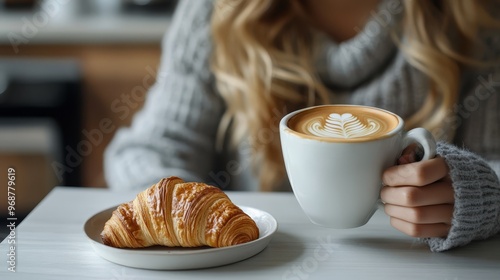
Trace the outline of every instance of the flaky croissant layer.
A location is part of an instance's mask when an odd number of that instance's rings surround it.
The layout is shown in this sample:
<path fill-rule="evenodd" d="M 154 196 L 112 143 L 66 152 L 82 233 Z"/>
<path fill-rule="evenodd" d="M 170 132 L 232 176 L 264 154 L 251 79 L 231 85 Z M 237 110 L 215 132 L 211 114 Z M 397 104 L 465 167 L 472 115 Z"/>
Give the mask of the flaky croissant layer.
<path fill-rule="evenodd" d="M 139 248 L 157 245 L 172 247 L 198 247 L 202 246 L 223 247 L 244 243 L 257 239 L 259 235 L 259 231 L 255 221 L 230 201 L 226 194 L 218 188 L 203 183 L 185 182 L 177 177 L 169 177 L 161 180 L 156 184 L 138 194 L 133 201 L 122 204 L 113 212 L 112 216 L 105 224 L 101 237 L 104 244 L 120 248 Z"/>

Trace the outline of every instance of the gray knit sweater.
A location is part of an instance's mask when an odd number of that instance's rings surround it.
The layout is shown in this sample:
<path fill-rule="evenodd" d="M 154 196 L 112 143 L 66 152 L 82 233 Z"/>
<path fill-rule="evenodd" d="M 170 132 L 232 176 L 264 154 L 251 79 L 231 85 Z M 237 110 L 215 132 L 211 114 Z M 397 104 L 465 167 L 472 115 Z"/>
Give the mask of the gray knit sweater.
<path fill-rule="evenodd" d="M 226 148 L 218 154 L 215 148 L 215 132 L 225 108 L 224 103 L 214 87 L 214 78 L 209 69 L 209 57 L 212 49 L 209 22 L 213 6 L 212 0 L 181 0 L 164 39 L 162 60 L 156 83 L 150 90 L 144 108 L 135 116 L 131 127 L 120 129 L 105 152 L 105 174 L 109 187 L 116 189 L 144 189 L 163 177 L 174 175 L 189 181 L 202 181 L 217 185 L 226 190 L 258 191 L 258 181 L 251 167 L 248 143 L 243 143 L 235 150 Z M 430 238 L 425 240 L 433 251 L 441 251 L 466 244 L 473 240 L 487 238 L 500 232 L 500 186 L 498 176 L 500 170 L 500 68 L 491 67 L 483 70 L 465 70 L 462 77 L 460 101 L 445 121 L 445 127 L 456 129 L 454 143 L 439 142 L 438 154 L 447 160 L 455 192 L 456 201 L 451 230 L 447 238 Z M 422 105 L 427 89 L 427 81 L 423 74 L 408 64 L 389 36 L 389 28 L 400 18 L 402 9 L 399 0 L 383 0 L 375 15 L 355 38 L 340 44 L 327 40 L 322 45 L 318 54 L 317 67 L 321 77 L 331 89 L 333 102 L 370 105 L 388 109 L 406 118 Z M 500 36 L 484 33 L 480 39 L 488 48 L 479 52 L 482 58 L 500 57 Z M 290 190 L 288 180 L 284 180 L 281 190 Z"/>

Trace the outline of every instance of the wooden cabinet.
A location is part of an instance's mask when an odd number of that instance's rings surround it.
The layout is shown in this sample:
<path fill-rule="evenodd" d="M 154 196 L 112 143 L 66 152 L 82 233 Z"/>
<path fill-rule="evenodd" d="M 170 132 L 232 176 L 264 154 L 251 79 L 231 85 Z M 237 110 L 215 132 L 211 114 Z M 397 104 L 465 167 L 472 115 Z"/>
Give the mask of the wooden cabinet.
<path fill-rule="evenodd" d="M 46 44 L 36 45 L 23 45 L 17 54 L 10 45 L 0 46 L 0 56 L 16 58 L 28 57 L 45 58 L 72 58 L 78 60 L 81 64 L 83 88 L 83 98 L 81 106 L 83 117 L 81 140 L 90 143 L 91 151 L 82 157 L 81 169 L 82 181 L 82 186 L 101 187 L 106 187 L 103 172 L 103 153 L 118 127 L 129 125 L 133 116 L 142 106 L 148 89 L 154 82 L 161 55 L 160 42 L 156 43 L 130 44 L 122 44 L 50 45 Z M 42 179 L 47 177 L 47 169 L 40 169 L 38 175 L 31 175 Z"/>

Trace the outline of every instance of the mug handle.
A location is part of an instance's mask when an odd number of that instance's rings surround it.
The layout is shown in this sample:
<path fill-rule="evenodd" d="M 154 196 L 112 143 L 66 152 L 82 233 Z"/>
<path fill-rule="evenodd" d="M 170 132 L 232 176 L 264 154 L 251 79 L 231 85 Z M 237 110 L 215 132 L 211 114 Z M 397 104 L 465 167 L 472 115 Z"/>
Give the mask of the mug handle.
<path fill-rule="evenodd" d="M 434 158 L 436 155 L 436 141 L 431 133 L 427 130 L 423 128 L 415 128 L 407 132 L 403 140 L 403 148 L 409 147 L 408 146 L 413 143 L 417 143 L 420 144 L 424 151 L 424 156 L 423 154 L 422 160 L 426 160 Z"/>

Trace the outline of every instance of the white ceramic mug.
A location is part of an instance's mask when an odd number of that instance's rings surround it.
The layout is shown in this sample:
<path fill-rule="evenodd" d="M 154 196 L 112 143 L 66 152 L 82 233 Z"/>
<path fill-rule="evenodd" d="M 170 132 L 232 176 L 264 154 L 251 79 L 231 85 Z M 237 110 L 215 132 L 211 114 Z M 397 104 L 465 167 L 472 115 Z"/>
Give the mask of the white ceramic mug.
<path fill-rule="evenodd" d="M 422 128 L 416 128 L 405 133 L 403 119 L 393 113 L 378 108 L 354 105 L 325 105 L 307 108 L 293 112 L 283 117 L 280 122 L 280 137 L 287 173 L 294 193 L 302 209 L 313 223 L 330 228 L 353 228 L 366 224 L 377 208 L 382 181 L 382 174 L 385 169 L 395 164 L 403 149 L 413 143 L 418 143 L 424 150 L 423 160 L 435 157 L 436 143 L 430 132 Z"/>

